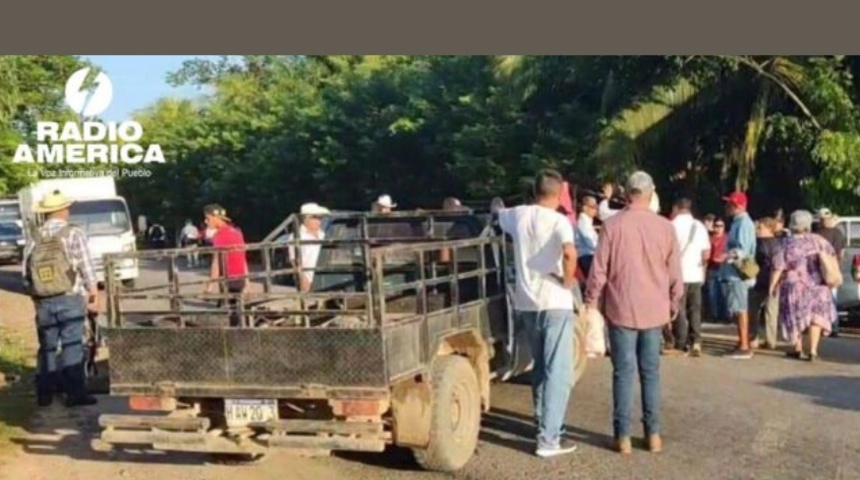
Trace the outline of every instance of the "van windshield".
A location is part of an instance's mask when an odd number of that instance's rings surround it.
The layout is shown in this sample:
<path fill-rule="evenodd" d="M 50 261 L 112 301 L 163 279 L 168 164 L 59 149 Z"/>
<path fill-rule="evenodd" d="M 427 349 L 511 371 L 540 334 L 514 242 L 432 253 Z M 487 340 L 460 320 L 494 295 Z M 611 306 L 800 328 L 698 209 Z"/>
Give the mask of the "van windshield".
<path fill-rule="evenodd" d="M 82 227 L 89 236 L 112 235 L 126 232 L 131 229 L 131 223 L 125 203 L 119 200 L 112 199 L 110 200 L 98 200 L 76 201 L 70 208 L 70 224 Z"/>
<path fill-rule="evenodd" d="M 9 202 L 5 203 L 0 203 L 0 221 L 11 221 L 20 220 L 21 218 L 19 206 L 18 202 Z"/>

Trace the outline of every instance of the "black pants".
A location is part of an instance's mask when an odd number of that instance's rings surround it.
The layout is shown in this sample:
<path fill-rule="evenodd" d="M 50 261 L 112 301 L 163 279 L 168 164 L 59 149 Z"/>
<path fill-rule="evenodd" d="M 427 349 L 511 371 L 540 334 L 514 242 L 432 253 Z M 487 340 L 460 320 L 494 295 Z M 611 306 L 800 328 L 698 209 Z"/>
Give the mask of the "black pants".
<path fill-rule="evenodd" d="M 238 303 L 236 299 L 232 298 L 227 301 L 230 312 L 230 327 L 240 327 L 242 315 L 238 311 Z M 238 280 L 227 280 L 226 285 L 227 288 L 226 293 L 237 294 L 241 293 L 244 289 L 246 281 L 243 278 Z M 219 302 L 219 307 L 224 303 Z"/>
<path fill-rule="evenodd" d="M 675 321 L 674 332 L 675 348 L 679 349 L 683 349 L 690 345 L 701 342 L 702 298 L 702 283 L 685 283 L 685 290 L 681 308 Z"/>

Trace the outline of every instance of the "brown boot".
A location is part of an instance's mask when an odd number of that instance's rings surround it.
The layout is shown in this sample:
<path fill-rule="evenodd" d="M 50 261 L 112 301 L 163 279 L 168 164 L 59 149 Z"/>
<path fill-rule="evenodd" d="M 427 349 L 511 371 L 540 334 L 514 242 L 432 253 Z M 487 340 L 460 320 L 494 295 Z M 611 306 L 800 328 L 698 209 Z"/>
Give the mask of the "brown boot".
<path fill-rule="evenodd" d="M 663 448 L 662 439 L 659 434 L 651 434 L 648 438 L 648 443 L 649 451 L 653 453 L 657 453 L 661 452 Z"/>
<path fill-rule="evenodd" d="M 616 439 L 616 447 L 619 453 L 627 455 L 632 453 L 632 443 L 631 439 L 628 435 L 627 437 L 623 437 Z"/>

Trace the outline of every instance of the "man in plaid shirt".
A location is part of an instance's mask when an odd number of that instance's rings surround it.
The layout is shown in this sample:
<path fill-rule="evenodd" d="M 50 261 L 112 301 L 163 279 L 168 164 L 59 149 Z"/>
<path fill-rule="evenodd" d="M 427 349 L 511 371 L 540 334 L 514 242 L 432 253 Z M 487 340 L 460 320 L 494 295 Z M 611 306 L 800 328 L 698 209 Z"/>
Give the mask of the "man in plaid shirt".
<path fill-rule="evenodd" d="M 64 294 L 46 297 L 34 297 L 38 338 L 40 346 L 38 356 L 37 399 L 39 406 L 50 406 L 57 384 L 61 385 L 66 393 L 66 407 L 96 404 L 97 400 L 86 393 L 86 384 L 83 341 L 87 311 L 96 312 L 98 294 L 97 279 L 91 257 L 88 250 L 86 233 L 76 227 L 71 227 L 68 234 L 62 241 L 75 272 L 75 278 L 72 290 Z M 41 236 L 55 236 L 68 225 L 71 201 L 66 200 L 58 191 L 44 197 L 36 209 L 38 213 L 46 213 L 47 219 L 40 228 Z M 28 270 L 28 261 L 36 246 L 31 238 L 25 248 L 23 264 L 24 285 L 29 288 L 31 284 Z M 57 355 L 57 348 L 61 346 L 61 353 Z"/>

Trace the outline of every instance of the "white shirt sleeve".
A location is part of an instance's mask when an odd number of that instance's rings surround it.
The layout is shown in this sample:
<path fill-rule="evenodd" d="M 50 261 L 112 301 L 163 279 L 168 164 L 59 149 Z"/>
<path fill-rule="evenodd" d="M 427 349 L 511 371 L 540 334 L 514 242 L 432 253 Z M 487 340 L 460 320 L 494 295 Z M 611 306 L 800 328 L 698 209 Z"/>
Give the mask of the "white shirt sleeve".
<path fill-rule="evenodd" d="M 566 218 L 562 217 L 556 224 L 555 228 L 555 232 L 559 239 L 562 244 L 574 244 L 574 232 L 572 224 Z"/>
<path fill-rule="evenodd" d="M 711 245 L 710 238 L 707 232 L 707 228 L 701 222 L 697 222 L 697 232 L 699 251 L 703 252 L 711 250 Z"/>
<path fill-rule="evenodd" d="M 599 203 L 598 208 L 598 216 L 601 221 L 605 221 L 613 216 L 621 210 L 614 210 L 609 207 L 609 202 L 606 198 Z"/>
<path fill-rule="evenodd" d="M 289 259 L 294 260 L 295 260 L 295 249 L 292 243 L 294 236 L 291 232 L 290 234 L 288 234 L 285 240 L 285 243 L 288 243 L 287 250 Z"/>
<path fill-rule="evenodd" d="M 499 225 L 503 231 L 509 234 L 514 233 L 515 227 L 515 208 L 507 208 L 499 211 L 498 213 L 499 221 Z"/>

